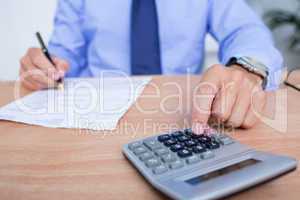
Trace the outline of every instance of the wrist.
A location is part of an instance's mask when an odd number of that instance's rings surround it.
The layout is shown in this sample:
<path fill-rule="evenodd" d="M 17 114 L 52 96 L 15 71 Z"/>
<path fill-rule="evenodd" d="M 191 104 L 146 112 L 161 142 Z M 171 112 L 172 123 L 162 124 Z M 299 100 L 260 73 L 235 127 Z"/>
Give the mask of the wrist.
<path fill-rule="evenodd" d="M 258 78 L 255 79 L 260 80 L 263 89 L 265 89 L 267 84 L 268 76 L 268 68 L 262 63 L 250 57 L 234 57 L 230 59 L 230 61 L 226 65 L 232 67 L 233 65 L 238 66 L 240 66 L 237 68 L 242 68 L 248 72 L 250 74 L 256 75 L 253 77 L 260 77 L 260 79 Z"/>
<path fill-rule="evenodd" d="M 229 66 L 231 68 L 235 70 L 241 71 L 242 72 L 246 74 L 249 78 L 253 80 L 259 84 L 262 84 L 264 80 L 264 79 L 265 78 L 260 75 L 250 72 L 247 70 L 242 66 L 238 64 L 233 64 Z"/>

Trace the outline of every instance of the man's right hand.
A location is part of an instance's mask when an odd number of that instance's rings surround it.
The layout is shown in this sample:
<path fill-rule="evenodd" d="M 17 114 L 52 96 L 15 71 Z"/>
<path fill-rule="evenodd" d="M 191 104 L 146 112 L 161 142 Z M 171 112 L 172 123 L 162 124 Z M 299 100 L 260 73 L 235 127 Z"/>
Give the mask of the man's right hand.
<path fill-rule="evenodd" d="M 25 55 L 20 61 L 20 80 L 23 86 L 31 90 L 38 90 L 55 87 L 57 84 L 57 80 L 63 78 L 69 67 L 68 61 L 54 57 L 52 59 L 56 66 L 53 66 L 49 60 L 45 56 L 40 48 L 30 48 Z"/>

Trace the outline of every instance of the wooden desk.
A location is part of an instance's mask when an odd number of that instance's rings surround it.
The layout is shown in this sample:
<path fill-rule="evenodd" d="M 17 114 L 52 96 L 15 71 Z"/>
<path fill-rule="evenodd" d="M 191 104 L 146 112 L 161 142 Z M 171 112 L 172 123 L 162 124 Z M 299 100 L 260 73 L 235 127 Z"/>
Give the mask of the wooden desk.
<path fill-rule="evenodd" d="M 79 130 L 52 129 L 9 122 L 0 121 L 0 200 L 23 200 L 68 199 L 72 200 L 87 199 L 165 199 L 167 198 L 155 190 L 143 179 L 124 157 L 121 152 L 121 146 L 131 140 L 164 131 L 171 127 L 176 128 L 182 128 L 185 121 L 190 120 L 191 92 L 200 77 L 193 77 L 189 80 L 185 77 L 155 77 L 151 85 L 147 86 L 142 96 L 122 119 L 117 130 L 112 132 L 94 132 Z M 283 134 L 262 123 L 250 130 L 236 130 L 233 135 L 238 140 L 253 147 L 261 150 L 284 154 L 300 159 L 300 105 L 299 100 L 300 94 L 292 89 L 282 89 L 283 93 L 287 91 L 288 97 L 287 102 L 277 100 L 277 106 L 274 107 L 274 98 L 270 95 L 268 107 L 273 111 L 287 107 L 287 131 Z M 299 169 L 280 178 L 233 196 L 229 199 L 299 199 L 300 191 L 300 184 Z M 14 83 L 0 83 L 0 106 L 13 100 Z M 176 97 L 165 99 L 167 95 L 178 95 L 179 89 L 183 92 L 181 105 Z M 141 107 L 150 111 L 159 110 L 153 113 L 142 114 L 137 107 Z M 145 98 L 146 93 L 158 96 L 150 98 Z M 163 109 L 169 111 L 179 109 L 174 113 L 165 113 Z M 160 87 L 158 92 L 154 84 Z M 23 94 L 29 93 L 22 89 Z M 175 83 L 180 87 L 176 88 Z"/>

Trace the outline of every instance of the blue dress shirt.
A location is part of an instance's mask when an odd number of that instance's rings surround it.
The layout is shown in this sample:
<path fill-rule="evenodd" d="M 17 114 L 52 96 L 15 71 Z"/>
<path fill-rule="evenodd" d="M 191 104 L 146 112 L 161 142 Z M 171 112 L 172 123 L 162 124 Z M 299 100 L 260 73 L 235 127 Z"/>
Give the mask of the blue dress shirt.
<path fill-rule="evenodd" d="M 220 63 L 225 64 L 233 57 L 249 56 L 263 63 L 269 68 L 268 89 L 277 88 L 283 63 L 282 57 L 274 46 L 271 34 L 261 20 L 251 9 L 244 0 L 156 0 L 159 23 L 160 45 L 161 49 L 162 69 L 162 74 L 183 74 L 190 73 L 194 74 L 201 73 L 204 57 L 205 37 L 208 32 L 220 43 L 219 55 Z M 54 30 L 49 45 L 50 52 L 54 55 L 67 60 L 71 65 L 70 70 L 67 74 L 68 77 L 98 77 L 104 70 L 123 72 L 130 75 L 130 17 L 132 0 L 59 0 L 55 17 Z"/>

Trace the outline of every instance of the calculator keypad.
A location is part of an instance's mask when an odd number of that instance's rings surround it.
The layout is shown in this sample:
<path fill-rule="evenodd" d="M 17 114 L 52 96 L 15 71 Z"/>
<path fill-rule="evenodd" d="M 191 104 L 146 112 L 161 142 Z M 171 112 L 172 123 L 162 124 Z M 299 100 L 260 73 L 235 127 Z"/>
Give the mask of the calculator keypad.
<path fill-rule="evenodd" d="M 235 142 L 231 138 L 227 136 L 222 134 L 202 135 L 197 135 L 192 132 L 191 129 L 187 129 L 183 131 L 177 131 L 173 133 L 169 134 L 164 134 L 154 138 L 147 139 L 129 144 L 129 148 L 147 167 L 151 169 L 153 173 L 158 175 L 165 173 L 170 170 L 180 169 L 186 165 L 191 165 L 196 163 L 201 162 L 201 160 L 211 159 L 215 156 L 214 151 L 224 145 L 229 145 Z"/>

